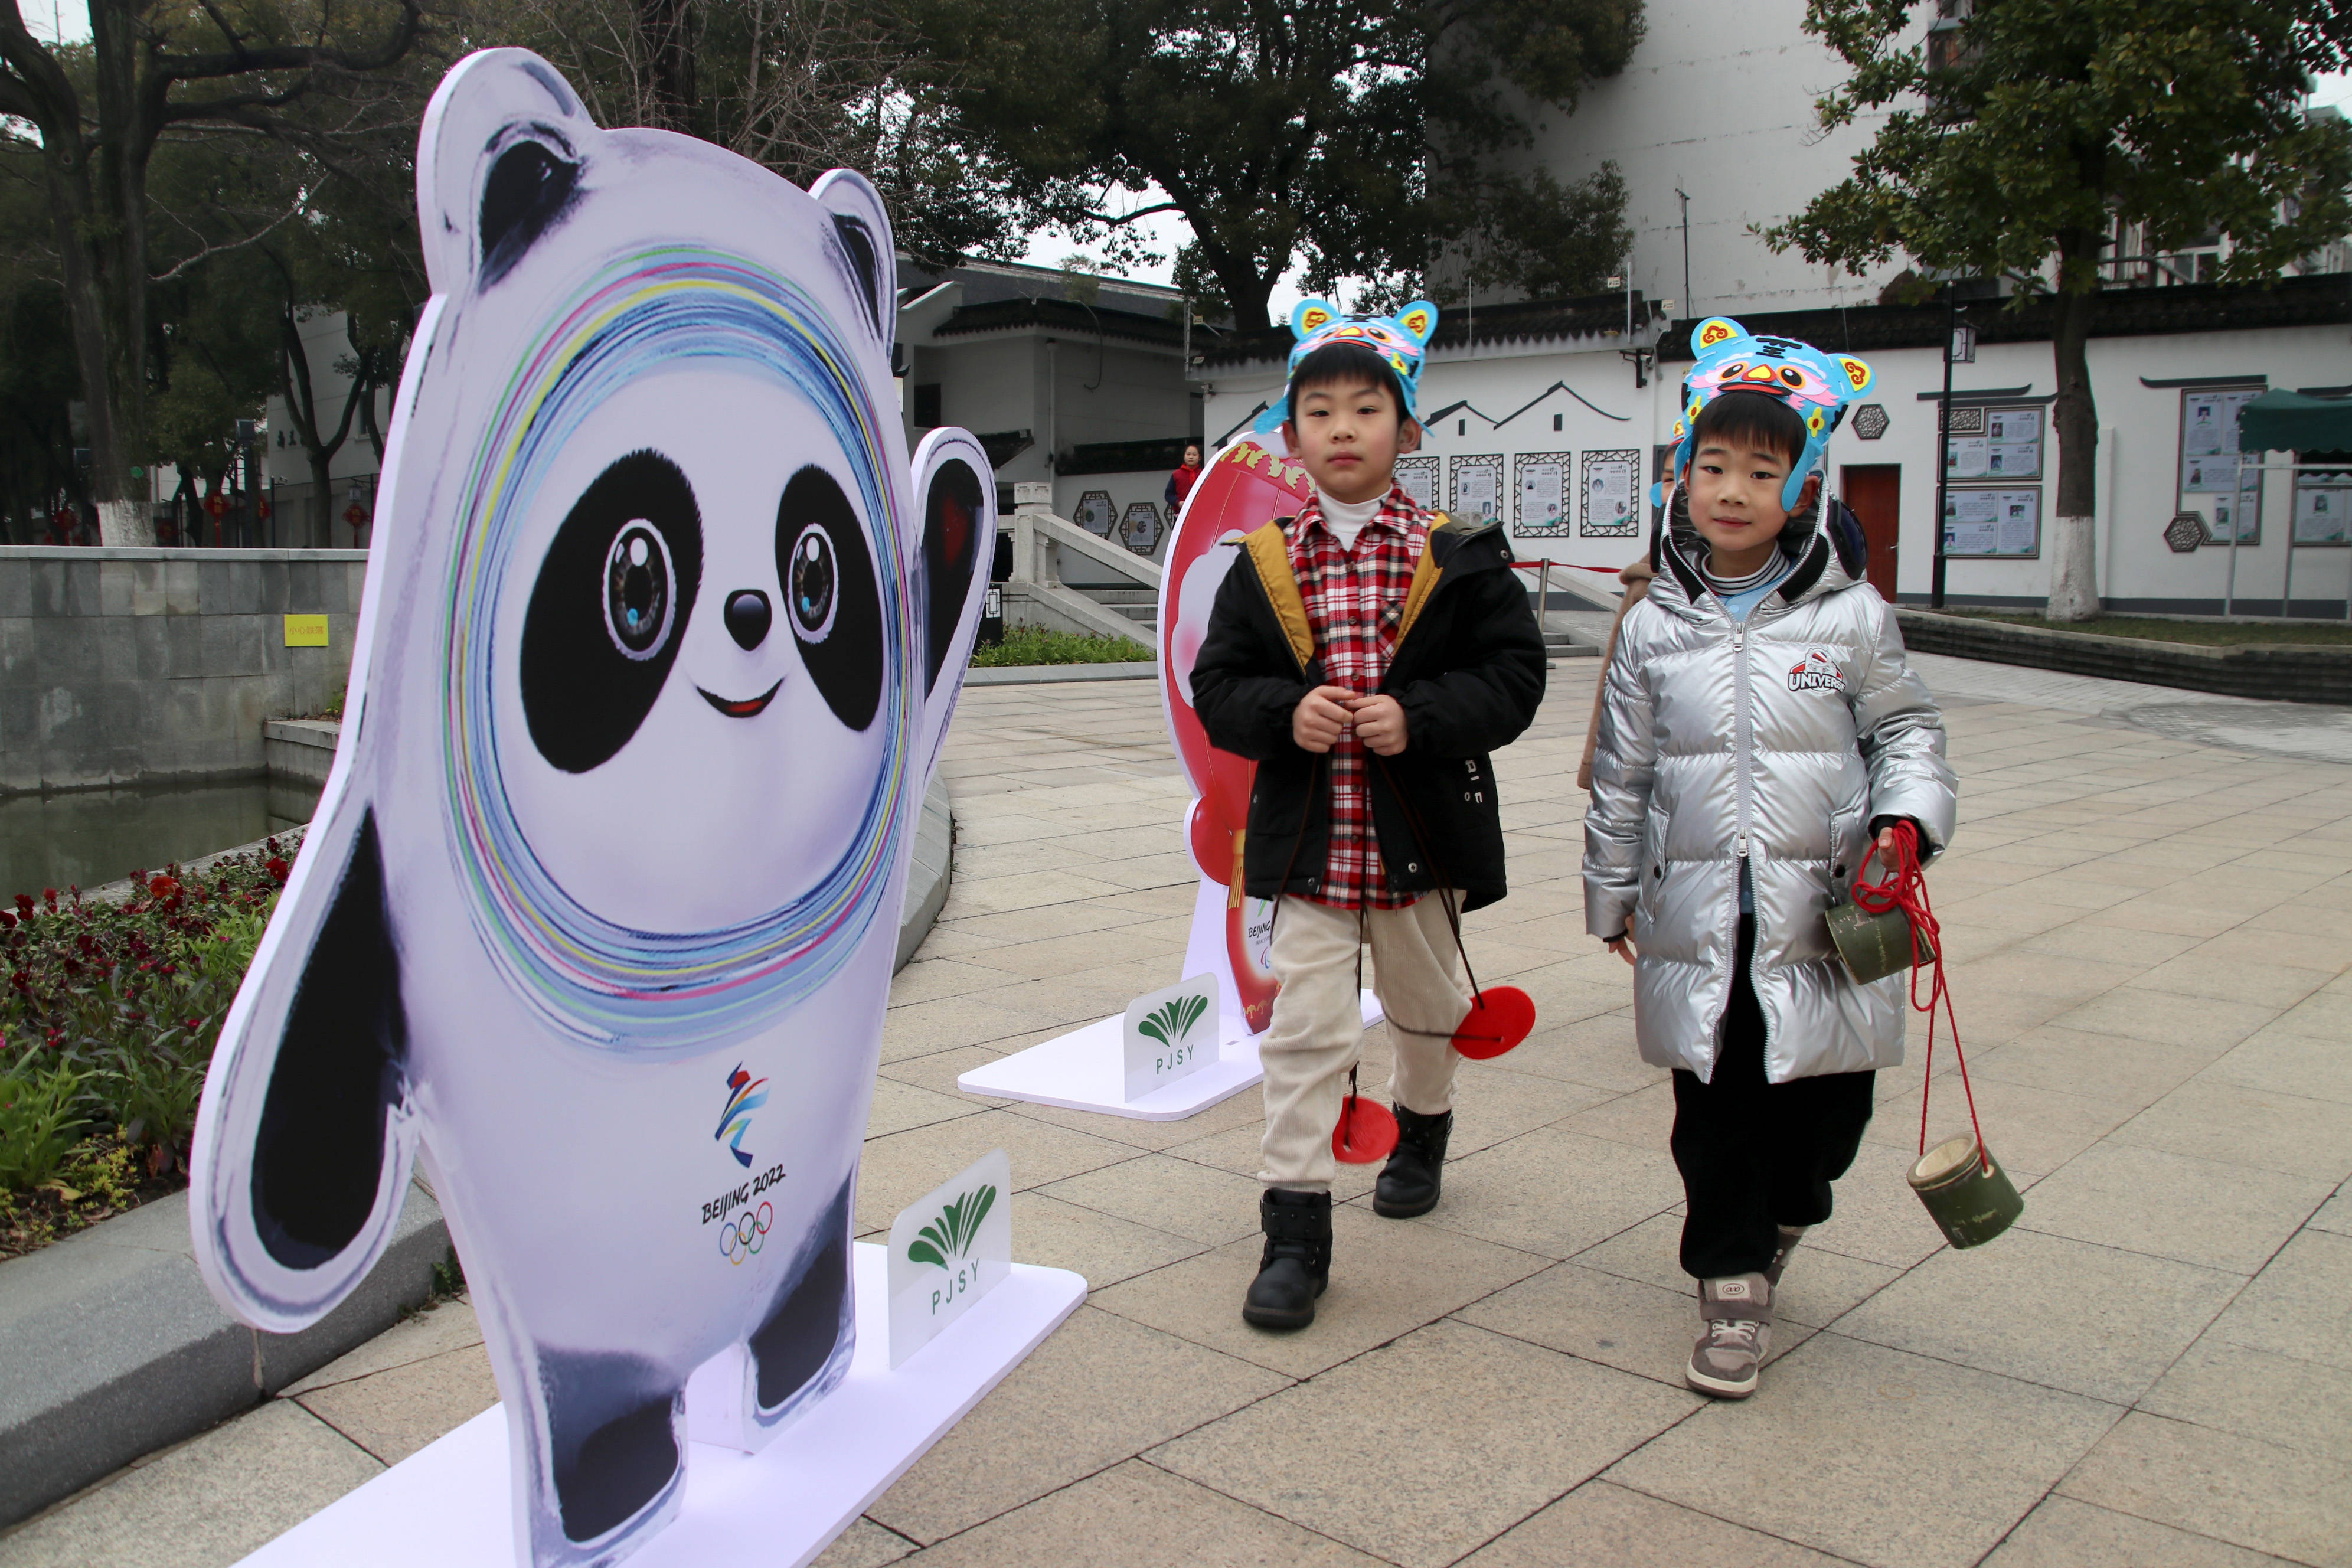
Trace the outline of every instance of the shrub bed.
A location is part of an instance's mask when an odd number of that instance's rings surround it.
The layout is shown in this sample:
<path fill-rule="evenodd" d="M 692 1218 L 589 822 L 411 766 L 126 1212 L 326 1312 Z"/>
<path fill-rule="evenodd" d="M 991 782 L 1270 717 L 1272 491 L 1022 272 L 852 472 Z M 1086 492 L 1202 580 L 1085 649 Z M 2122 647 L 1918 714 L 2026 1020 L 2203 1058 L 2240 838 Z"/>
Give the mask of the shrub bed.
<path fill-rule="evenodd" d="M 1064 632 L 1032 626 L 1007 627 L 1001 644 L 976 647 L 971 663 L 977 668 L 1115 662 L 1150 661 L 1154 656 L 1146 646 L 1124 637 Z"/>
<path fill-rule="evenodd" d="M 15 1256 L 184 1185 L 190 1137 L 218 1029 L 266 927 L 299 835 L 270 839 L 261 853 L 227 857 L 196 872 L 136 873 L 131 895 L 119 902 L 84 898 L 76 889 L 16 894 L 12 908 L 0 909 L 0 1258 Z"/>

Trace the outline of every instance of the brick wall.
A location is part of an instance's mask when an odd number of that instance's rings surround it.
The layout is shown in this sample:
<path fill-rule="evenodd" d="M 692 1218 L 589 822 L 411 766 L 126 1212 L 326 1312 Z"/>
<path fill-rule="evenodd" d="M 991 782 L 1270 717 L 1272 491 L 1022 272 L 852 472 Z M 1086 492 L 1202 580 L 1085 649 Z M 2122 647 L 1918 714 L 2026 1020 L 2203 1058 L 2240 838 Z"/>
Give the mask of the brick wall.
<path fill-rule="evenodd" d="M 358 551 L 193 550 L 0 547 L 0 793 L 259 773 L 264 767 L 263 721 L 318 711 L 342 688 L 350 666 L 367 555 Z M 326 615 L 330 640 L 324 647 L 286 647 L 283 617 L 289 613 Z"/>

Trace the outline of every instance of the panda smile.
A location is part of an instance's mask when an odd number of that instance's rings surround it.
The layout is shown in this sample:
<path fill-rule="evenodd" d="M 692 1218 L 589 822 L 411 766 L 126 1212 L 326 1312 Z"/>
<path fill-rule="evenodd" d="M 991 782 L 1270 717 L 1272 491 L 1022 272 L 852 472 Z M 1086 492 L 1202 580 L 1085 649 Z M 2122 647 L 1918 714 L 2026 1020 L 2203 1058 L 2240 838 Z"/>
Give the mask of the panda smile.
<path fill-rule="evenodd" d="M 750 718 L 757 715 L 768 706 L 782 684 L 781 679 L 764 692 L 754 698 L 738 700 L 720 697 L 697 685 L 696 689 L 707 702 L 722 714 L 734 718 Z"/>

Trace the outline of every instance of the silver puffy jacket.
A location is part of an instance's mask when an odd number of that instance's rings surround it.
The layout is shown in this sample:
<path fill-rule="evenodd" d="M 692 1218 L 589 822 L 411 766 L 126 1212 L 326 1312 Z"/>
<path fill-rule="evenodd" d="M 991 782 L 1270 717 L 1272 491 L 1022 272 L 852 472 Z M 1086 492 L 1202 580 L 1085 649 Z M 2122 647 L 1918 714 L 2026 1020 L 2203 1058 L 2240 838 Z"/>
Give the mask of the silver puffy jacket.
<path fill-rule="evenodd" d="M 1856 986 L 1838 965 L 1822 915 L 1860 869 L 1874 816 L 1910 817 L 1927 829 L 1930 857 L 1949 842 L 1958 803 L 1938 708 L 1907 662 L 1894 614 L 1874 589 L 1858 581 L 1860 533 L 1850 519 L 1826 533 L 1801 513 L 1782 536 L 1792 571 L 1737 626 L 1697 575 L 1698 542 L 1675 496 L 1675 522 L 1653 538 L 1654 585 L 1625 616 L 1606 679 L 1586 826 L 1583 872 L 1588 931 L 1606 940 L 1632 927 L 1640 956 L 1635 978 L 1637 1037 L 1643 1060 L 1711 1078 L 1730 991 L 1739 912 L 1738 859 L 1749 858 L 1757 931 L 1751 981 L 1766 1024 L 1765 1068 L 1770 1081 L 1895 1066 L 1903 1059 L 1906 977 Z"/>

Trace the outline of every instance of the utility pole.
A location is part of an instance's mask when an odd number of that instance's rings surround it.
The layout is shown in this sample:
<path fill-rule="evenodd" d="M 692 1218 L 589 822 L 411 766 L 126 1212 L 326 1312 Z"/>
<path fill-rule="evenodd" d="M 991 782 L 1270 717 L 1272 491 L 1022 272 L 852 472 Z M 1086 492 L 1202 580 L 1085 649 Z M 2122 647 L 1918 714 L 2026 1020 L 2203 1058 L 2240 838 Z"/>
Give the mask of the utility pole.
<path fill-rule="evenodd" d="M 1696 302 L 1691 290 L 1691 281 L 1688 215 L 1690 199 L 1687 193 L 1676 186 L 1675 193 L 1680 199 L 1685 283 L 1682 304 L 1686 319 L 1696 319 Z"/>
<path fill-rule="evenodd" d="M 1937 425 L 1938 437 L 1935 459 L 1937 466 L 1937 497 L 1935 511 L 1930 607 L 1940 610 L 1945 606 L 1947 571 L 1947 515 L 1948 475 L 1950 463 L 1952 368 L 1956 360 L 1974 361 L 1974 328 L 1969 329 L 1969 337 L 1964 348 L 1957 311 L 1956 279 L 1946 279 L 1948 321 L 1943 348 L 1943 382 Z"/>

